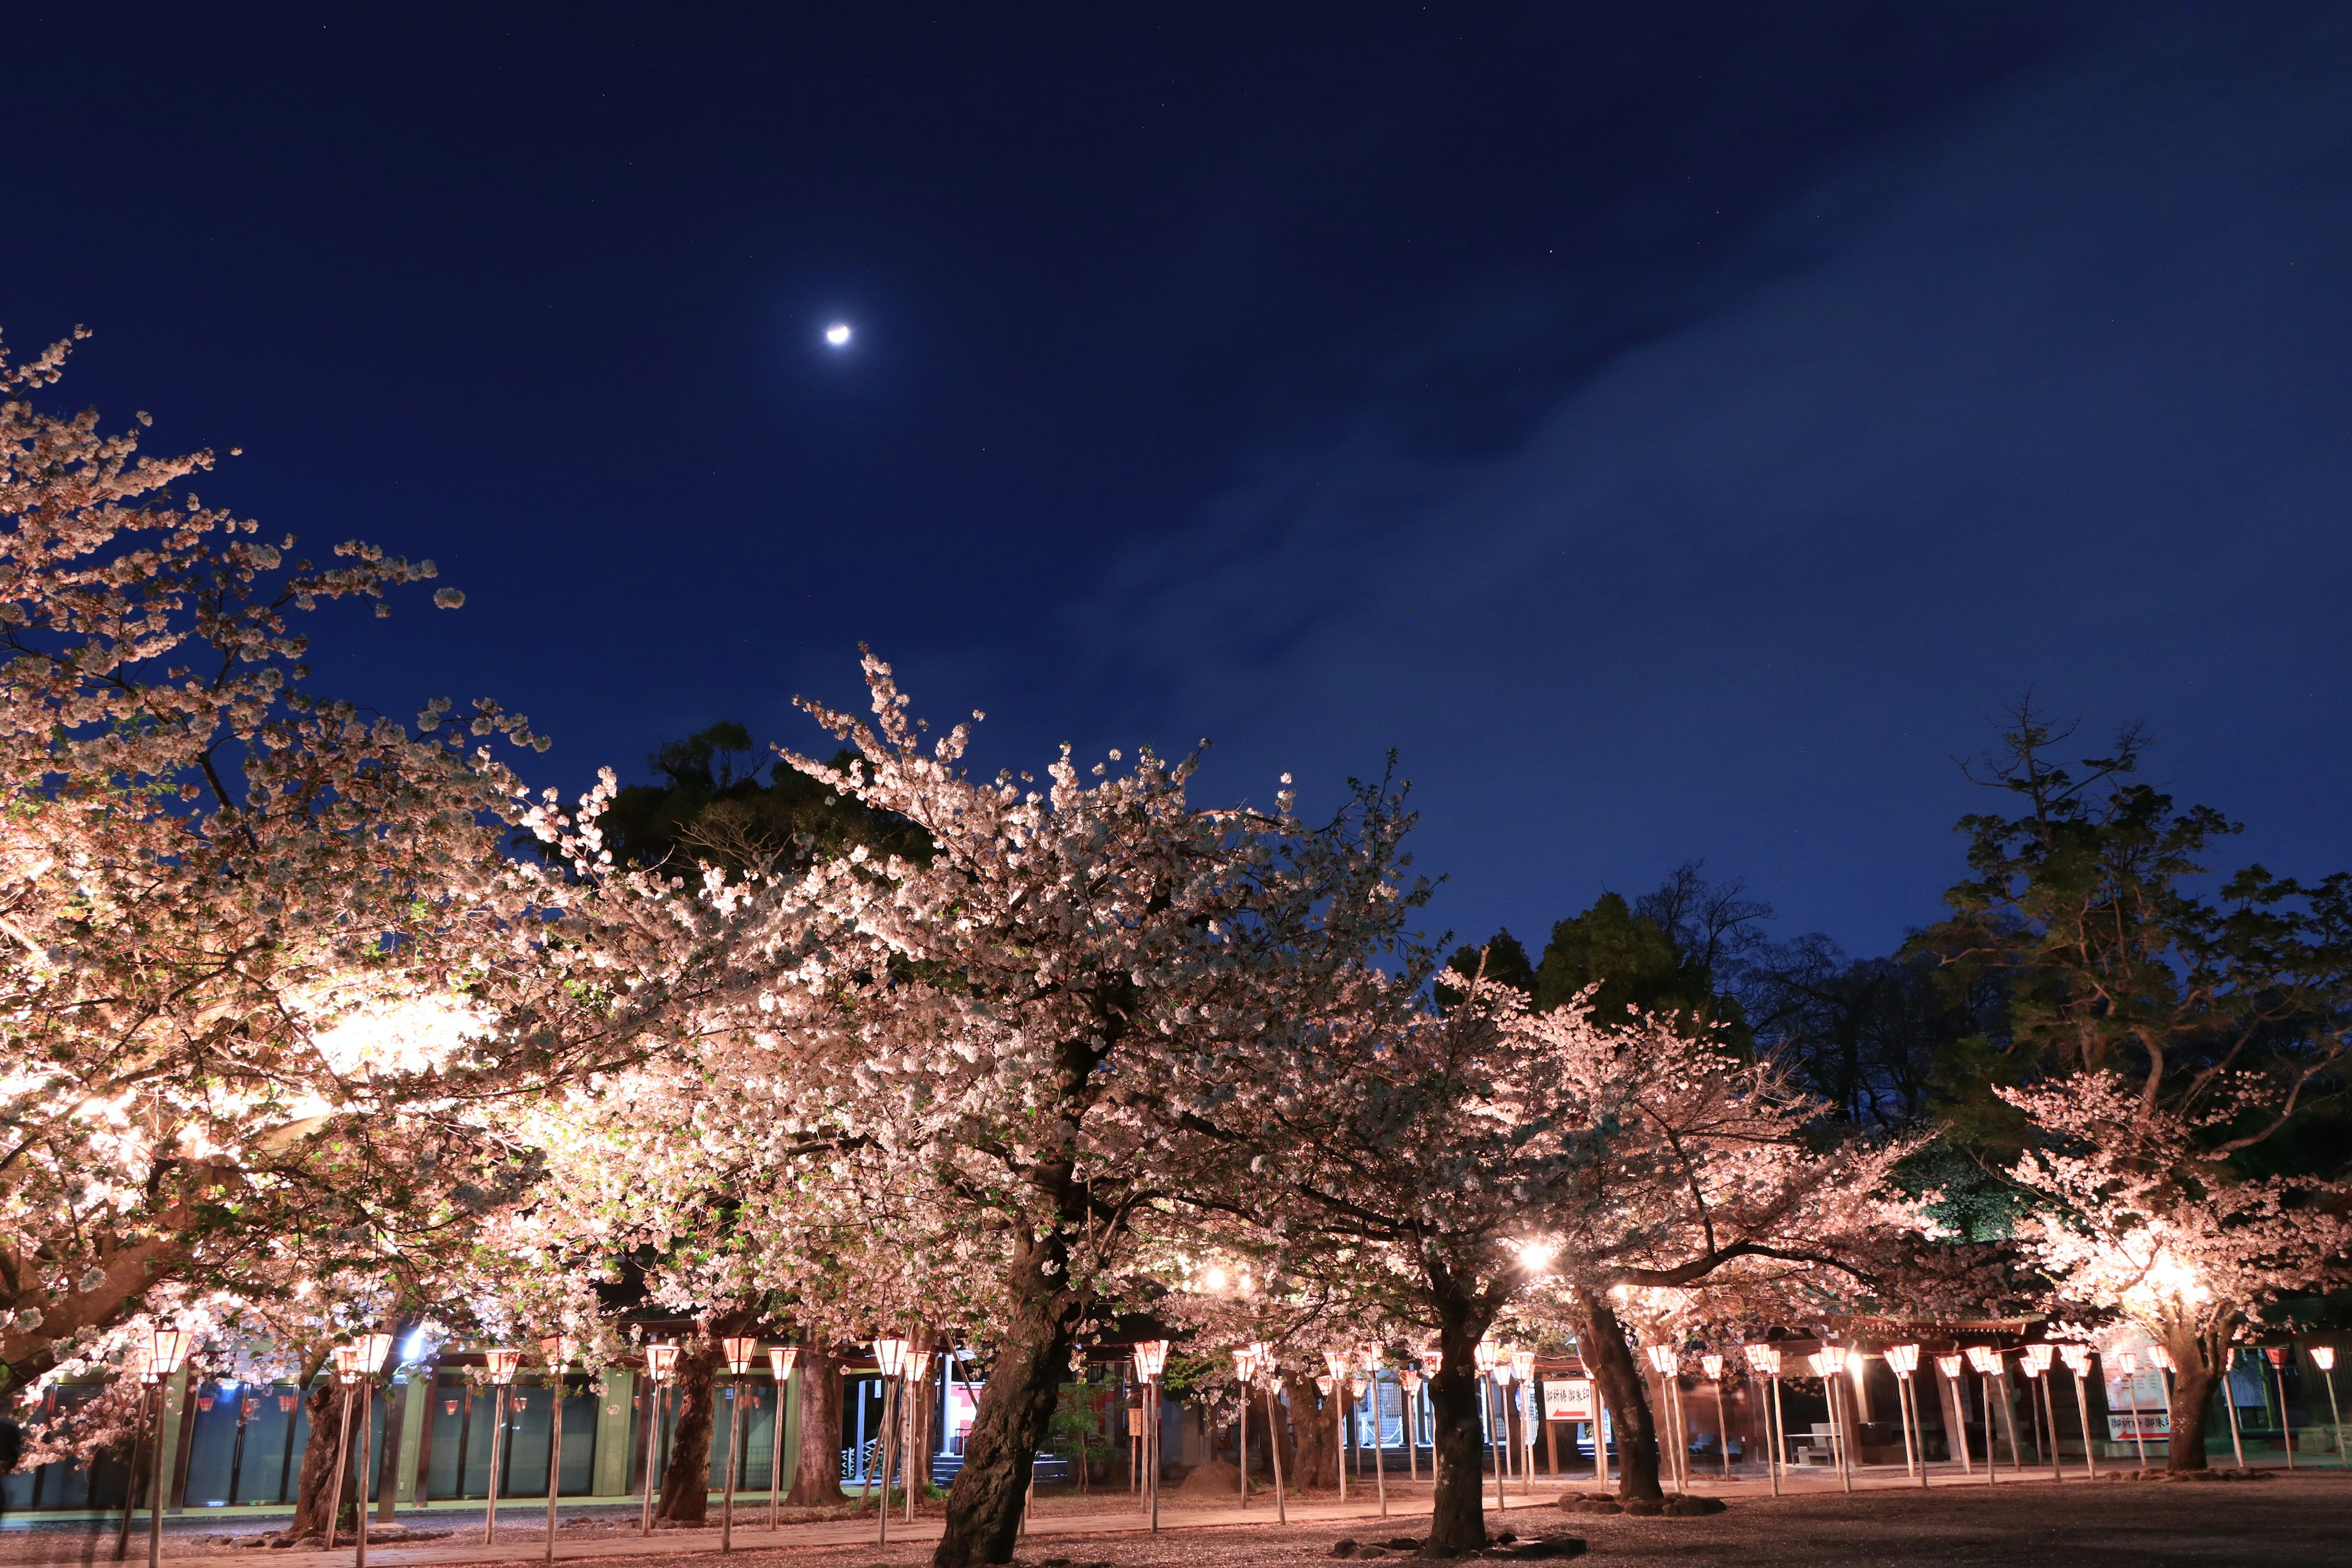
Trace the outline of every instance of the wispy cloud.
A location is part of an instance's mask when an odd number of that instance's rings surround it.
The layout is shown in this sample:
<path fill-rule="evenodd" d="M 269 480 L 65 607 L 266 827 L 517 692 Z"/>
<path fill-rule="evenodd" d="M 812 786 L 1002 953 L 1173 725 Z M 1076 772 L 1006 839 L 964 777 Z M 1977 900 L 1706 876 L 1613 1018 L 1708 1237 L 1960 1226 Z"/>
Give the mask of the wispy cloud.
<path fill-rule="evenodd" d="M 2352 211 L 2341 200 L 2352 147 L 2340 21 L 2309 30 L 2199 16 L 2053 59 L 1823 177 L 1725 261 L 1681 314 L 1565 381 L 1511 449 L 1463 457 L 1415 439 L 1410 388 L 1425 365 L 1509 367 L 1514 332 L 1574 331 L 1584 303 L 1512 284 L 1464 298 L 1455 327 L 1399 352 L 1397 372 L 1328 443 L 1261 458 L 1179 536 L 1130 553 L 1076 615 L 1103 679 L 1153 696 L 1171 730 L 1213 727 L 1232 738 L 1240 779 L 1279 766 L 1361 767 L 1400 744 L 1433 809 L 1427 858 L 1461 878 L 1460 919 L 1535 921 L 1696 852 L 1736 861 L 1802 921 L 1868 942 L 1927 915 L 1953 869 L 1946 828 L 1961 793 L 1944 758 L 2025 684 L 2101 715 L 2146 714 L 2170 736 L 2188 785 L 2247 813 L 2292 817 L 2307 797 L 2231 748 L 2251 730 L 2271 756 L 2341 722 L 2351 692 L 2338 604 L 2352 561 L 2341 521 L 2352 491 Z M 2352 858 L 2341 830 L 2311 823 L 2286 832 L 2289 849 Z M 2321 764 L 2339 790 L 2352 757 L 2328 739 Z"/>

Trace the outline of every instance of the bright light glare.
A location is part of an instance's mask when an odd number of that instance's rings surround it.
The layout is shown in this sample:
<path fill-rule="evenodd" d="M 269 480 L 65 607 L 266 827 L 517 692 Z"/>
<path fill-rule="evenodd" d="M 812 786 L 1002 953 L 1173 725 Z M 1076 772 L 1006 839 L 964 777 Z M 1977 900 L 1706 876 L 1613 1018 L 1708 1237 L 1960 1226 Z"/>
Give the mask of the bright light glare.
<path fill-rule="evenodd" d="M 420 1072 L 445 1065 L 462 1050 L 467 1036 L 480 1027 L 479 1019 L 470 1011 L 433 996 L 384 1003 L 352 1012 L 313 1037 L 314 1047 L 339 1076 L 361 1076 L 378 1069 L 404 1073 Z"/>
<path fill-rule="evenodd" d="M 835 348 L 845 347 L 850 342 L 853 334 L 851 327 L 845 323 L 836 322 L 827 327 L 824 335 L 826 342 Z"/>
<path fill-rule="evenodd" d="M 1227 1287 L 1228 1278 L 1225 1271 L 1222 1267 L 1212 1266 L 1205 1271 L 1204 1281 L 1207 1289 L 1213 1292 L 1221 1292 Z"/>
<path fill-rule="evenodd" d="M 1558 1251 L 1556 1247 L 1545 1241 L 1534 1240 L 1518 1245 L 1517 1256 L 1521 1265 L 1531 1271 L 1538 1271 L 1547 1267 Z"/>

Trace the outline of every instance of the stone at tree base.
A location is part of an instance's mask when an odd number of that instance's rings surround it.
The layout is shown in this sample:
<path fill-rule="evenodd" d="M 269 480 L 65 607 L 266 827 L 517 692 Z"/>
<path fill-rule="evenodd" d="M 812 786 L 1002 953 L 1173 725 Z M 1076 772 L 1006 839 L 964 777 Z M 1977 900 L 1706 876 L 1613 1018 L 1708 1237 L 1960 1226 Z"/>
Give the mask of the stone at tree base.
<path fill-rule="evenodd" d="M 1383 1543 L 1389 1550 L 1396 1552 L 1405 1552 L 1417 1551 L 1423 1543 L 1422 1539 L 1418 1538 L 1399 1536 L 1389 1540 Z"/>
<path fill-rule="evenodd" d="M 1353 1538 L 1342 1538 L 1333 1543 L 1329 1554 L 1338 1558 L 1351 1558 L 1357 1555 L 1361 1549 L 1361 1544 Z"/>
<path fill-rule="evenodd" d="M 1634 1498 L 1623 1500 L 1619 1505 L 1622 1512 L 1630 1516 L 1643 1517 L 1654 1517 L 1663 1516 L 1665 1510 L 1665 1504 L 1663 1499 Z"/>
<path fill-rule="evenodd" d="M 1692 1517 L 1720 1513 L 1726 1510 L 1727 1505 L 1723 1500 L 1715 1497 L 1686 1494 L 1679 1494 L 1668 1499 L 1664 1511 L 1671 1517 Z"/>
<path fill-rule="evenodd" d="M 1225 1498 L 1238 1501 L 1241 1473 L 1235 1466 L 1219 1459 L 1210 1459 L 1193 1467 L 1175 1491 L 1175 1495 L 1186 1498 Z"/>

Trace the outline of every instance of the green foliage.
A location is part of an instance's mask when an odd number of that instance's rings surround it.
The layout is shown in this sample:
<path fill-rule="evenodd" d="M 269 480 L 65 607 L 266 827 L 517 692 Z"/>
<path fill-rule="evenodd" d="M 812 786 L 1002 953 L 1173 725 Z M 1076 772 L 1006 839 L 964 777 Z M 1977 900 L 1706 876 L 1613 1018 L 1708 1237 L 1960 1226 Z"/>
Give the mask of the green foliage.
<path fill-rule="evenodd" d="M 1999 1242 L 2013 1236 L 2019 1217 L 2032 1205 L 2024 1194 L 1947 1138 L 1930 1143 L 1897 1166 L 1895 1179 L 1905 1191 L 1916 1196 L 1932 1192 L 1938 1194 L 1928 1209 L 1939 1225 L 1967 1242 Z"/>
<path fill-rule="evenodd" d="M 1189 1355 L 1171 1352 L 1165 1363 L 1160 1382 L 1161 1389 L 1166 1397 L 1181 1403 L 1190 1400 L 1211 1380 L 1223 1374 L 1227 1363 L 1216 1355 Z"/>
<path fill-rule="evenodd" d="M 762 777 L 751 764 L 755 753 L 752 739 L 743 724 L 724 721 L 695 735 L 664 744 L 647 762 L 661 782 L 628 785 L 618 791 L 598 824 L 617 863 L 642 868 L 678 859 L 722 867 L 733 877 L 798 867 L 863 843 L 875 851 L 920 858 L 928 847 L 907 823 L 887 818 L 832 792 L 821 783 L 779 762 Z M 844 766 L 851 760 L 845 752 L 835 761 Z"/>
<path fill-rule="evenodd" d="M 2298 1116 L 2339 1114 L 2345 1028 L 2352 1017 L 2352 879 L 2340 872 L 2307 886 L 2254 865 L 2223 875 L 2210 864 L 2218 844 L 2242 828 L 2209 806 L 2184 807 L 2138 777 L 2147 737 L 2127 728 L 2105 753 L 2061 767 L 2051 754 L 2068 736 L 2023 705 L 1978 781 L 2004 793 L 2021 809 L 1964 816 L 1970 876 L 1945 895 L 1951 916 L 1914 939 L 1908 950 L 1933 957 L 1952 995 L 1997 990 L 2004 1002 L 1981 1035 L 1956 1043 L 1937 1067 L 1939 1104 L 1960 1137 L 1999 1147 L 2020 1131 L 1990 1089 L 2082 1069 L 2126 1073 L 2148 1105 L 2191 1116 L 2234 1096 L 2233 1075 L 2252 1071 L 2270 1079 L 2284 1097 L 2285 1112 L 2230 1127 L 2228 1141 L 2251 1149 Z"/>
<path fill-rule="evenodd" d="M 1446 963 L 1445 972 L 1476 978 L 1482 972 L 1486 980 L 1511 987 L 1531 996 L 1535 991 L 1536 972 L 1523 945 L 1505 928 L 1481 945 L 1459 947 Z M 1441 976 L 1433 989 L 1441 1010 L 1448 1008 L 1461 996 L 1461 989 L 1447 984 Z"/>
<path fill-rule="evenodd" d="M 1122 1420 L 1115 1410 L 1107 1421 L 1104 1413 L 1095 1410 L 1093 1401 L 1099 1391 L 1097 1385 L 1073 1382 L 1060 1386 L 1049 1427 L 1048 1446 L 1052 1452 L 1085 1463 L 1111 1458 L 1118 1452 L 1118 1442 L 1107 1427 Z"/>
<path fill-rule="evenodd" d="M 1629 906 L 1622 894 L 1604 893 L 1586 912 L 1556 923 L 1534 975 L 1533 1002 L 1538 1011 L 1551 1010 L 1570 1001 L 1588 986 L 1597 987 L 1591 998 L 1594 1023 L 1603 1028 L 1629 1026 L 1635 1012 L 1669 1020 L 1686 1029 L 1705 1029 L 1721 1022 L 1726 1040 L 1743 1051 L 1752 1048 L 1753 1037 L 1738 1000 L 1718 993 L 1715 974 L 1699 955 L 1687 952 L 1657 920 Z"/>

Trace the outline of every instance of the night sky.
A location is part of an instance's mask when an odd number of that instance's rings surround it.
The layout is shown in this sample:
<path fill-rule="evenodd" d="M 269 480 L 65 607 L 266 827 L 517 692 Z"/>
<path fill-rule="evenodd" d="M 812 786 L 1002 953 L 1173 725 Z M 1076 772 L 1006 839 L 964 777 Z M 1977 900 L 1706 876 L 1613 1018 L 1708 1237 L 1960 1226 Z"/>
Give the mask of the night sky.
<path fill-rule="evenodd" d="M 2236 854 L 2312 874 L 2352 864 L 2345 589 L 2352 574 L 2352 13 L 2340 6 L 1648 4 L 1012 7 L 11 5 L 0 18 L 8 168 L 0 325 L 19 353 L 88 322 L 64 401 L 156 415 L 154 449 L 244 447 L 200 492 L 320 547 L 355 534 L 439 563 L 467 607 L 330 617 L 320 686 L 406 716 L 427 696 L 494 694 L 556 738 L 525 771 L 570 791 L 721 716 L 815 747 L 793 693 L 855 700 L 856 645 L 871 642 L 936 719 L 986 708 L 982 766 L 1212 737 L 1204 798 L 1268 800 L 1286 769 L 1320 803 L 1396 747 L 1423 811 L 1422 868 L 1449 875 L 1434 926 L 1523 933 L 1693 857 L 1857 951 L 1884 951 L 1962 871 L 1953 818 L 1989 803 L 1955 768 L 2025 689 L 2098 739 L 2129 718 L 2153 728 L 2160 779 L 2250 822 Z"/>

